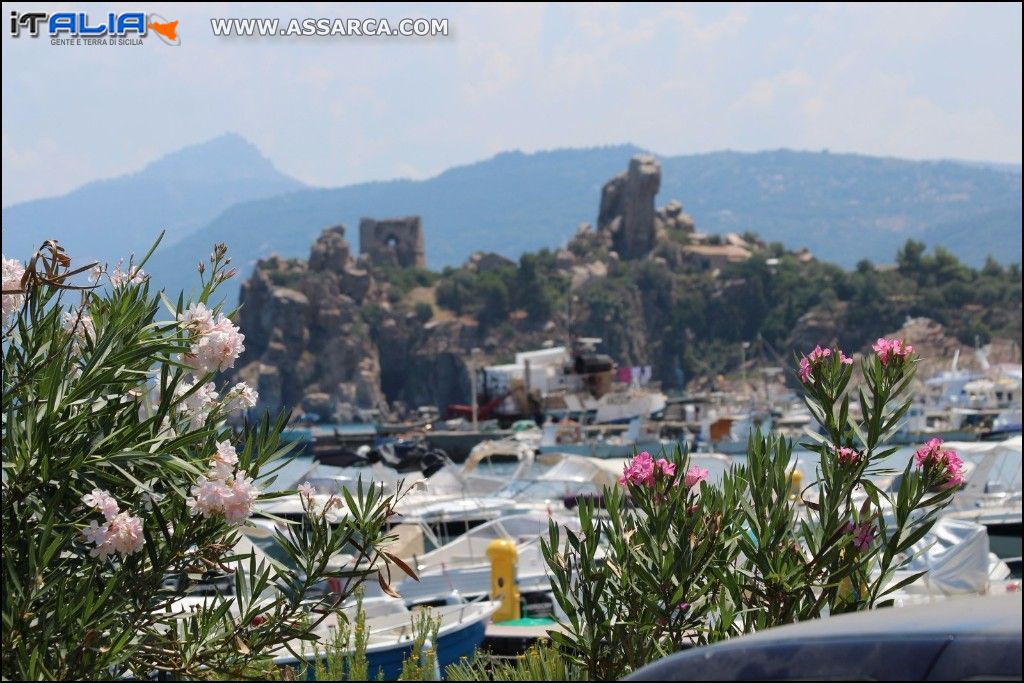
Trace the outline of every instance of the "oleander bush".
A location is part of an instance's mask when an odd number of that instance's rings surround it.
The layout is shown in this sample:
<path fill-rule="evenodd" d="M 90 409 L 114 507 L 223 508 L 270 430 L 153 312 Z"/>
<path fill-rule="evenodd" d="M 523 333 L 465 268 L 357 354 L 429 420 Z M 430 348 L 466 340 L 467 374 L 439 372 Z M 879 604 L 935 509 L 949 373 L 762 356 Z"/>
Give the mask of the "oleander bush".
<path fill-rule="evenodd" d="M 214 301 L 216 288 L 235 274 L 222 244 L 199 269 L 201 290 L 196 300 L 170 299 L 159 292 L 137 263 L 111 268 L 76 264 L 51 240 L 25 263 L 3 259 L 2 666 L 4 680 L 115 679 L 128 677 L 241 678 L 273 673 L 273 656 L 304 648 L 333 607 L 366 579 L 383 567 L 386 524 L 399 495 L 385 496 L 375 487 L 317 509 L 307 496 L 308 524 L 276 531 L 275 542 L 291 561 L 287 567 L 239 542 L 261 500 L 295 492 L 263 493 L 287 451 L 278 438 L 286 416 L 260 418 L 236 431 L 226 425 L 230 414 L 251 411 L 258 401 L 254 389 L 242 383 L 227 387 L 217 381 L 244 349 L 244 336 Z M 214 580 L 226 581 L 234 590 L 200 596 L 193 590 Z M 332 577 L 342 593 L 319 598 L 313 588 Z M 342 552 L 357 558 L 344 569 L 329 568 L 329 559 Z"/>
<path fill-rule="evenodd" d="M 935 440 L 921 448 L 903 469 L 895 491 L 884 492 L 871 481 L 876 475 L 900 474 L 886 465 L 897 449 L 886 444 L 911 405 L 908 390 L 917 361 L 912 347 L 899 340 L 880 339 L 860 366 L 865 382 L 853 397 L 849 389 L 854 362 L 838 349 L 817 348 L 799 360 L 798 372 L 809 411 L 823 430 L 803 446 L 819 456 L 816 480 L 801 489 L 791 467 L 791 444 L 784 438 L 753 432 L 745 463 L 732 466 L 718 484 L 707 481 L 707 473 L 678 450 L 656 459 L 645 451 L 632 459 L 617 486 L 604 490 L 602 511 L 586 500 L 579 506 L 579 533 L 553 523 L 542 548 L 551 573 L 554 598 L 566 616 L 550 635 L 560 655 L 585 678 L 611 681 L 675 651 L 787 623 L 888 605 L 893 592 L 921 576 L 917 574 L 895 583 L 893 574 L 912 560 L 911 547 L 926 534 L 963 480 L 961 460 Z M 860 411 L 855 419 L 850 409 L 854 400 Z"/>

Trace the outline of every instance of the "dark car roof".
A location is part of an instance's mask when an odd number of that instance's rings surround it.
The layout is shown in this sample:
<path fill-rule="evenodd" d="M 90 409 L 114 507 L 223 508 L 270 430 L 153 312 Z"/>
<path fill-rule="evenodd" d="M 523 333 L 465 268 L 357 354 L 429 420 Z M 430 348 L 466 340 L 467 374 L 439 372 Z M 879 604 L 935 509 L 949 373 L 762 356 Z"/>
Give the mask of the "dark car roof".
<path fill-rule="evenodd" d="M 908 680 L 951 680 L 971 678 L 1021 678 L 1021 631 L 1022 603 L 1020 594 L 952 599 L 920 606 L 876 610 L 783 626 L 710 646 L 683 651 L 652 663 L 628 676 L 625 680 L 811 680 L 815 679 Z"/>

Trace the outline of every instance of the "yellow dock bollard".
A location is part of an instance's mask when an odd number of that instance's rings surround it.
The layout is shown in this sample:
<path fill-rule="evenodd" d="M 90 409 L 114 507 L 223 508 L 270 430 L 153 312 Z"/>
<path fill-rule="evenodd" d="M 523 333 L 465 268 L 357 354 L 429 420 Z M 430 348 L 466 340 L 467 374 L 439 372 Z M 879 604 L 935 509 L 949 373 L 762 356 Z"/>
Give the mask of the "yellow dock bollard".
<path fill-rule="evenodd" d="M 801 471 L 795 469 L 789 474 L 790 494 L 793 499 L 799 498 L 802 490 L 802 485 L 803 475 Z"/>
<path fill-rule="evenodd" d="M 516 620 L 521 617 L 520 602 L 520 596 L 516 579 L 517 573 L 517 560 L 518 552 L 514 543 L 508 540 L 494 540 L 489 544 L 486 552 L 491 564 L 491 600 L 500 600 L 503 605 L 493 614 L 493 621 L 497 623 L 505 621 Z"/>

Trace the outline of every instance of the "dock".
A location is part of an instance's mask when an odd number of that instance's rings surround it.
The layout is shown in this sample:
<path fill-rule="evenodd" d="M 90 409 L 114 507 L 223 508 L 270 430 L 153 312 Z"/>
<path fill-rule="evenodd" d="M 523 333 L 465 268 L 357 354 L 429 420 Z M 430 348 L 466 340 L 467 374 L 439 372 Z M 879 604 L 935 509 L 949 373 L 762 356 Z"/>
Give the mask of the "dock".
<path fill-rule="evenodd" d="M 523 618 L 518 620 L 487 624 L 482 648 L 494 655 L 501 656 L 514 656 L 522 654 L 534 643 L 539 640 L 548 638 L 548 631 L 561 629 L 560 625 L 551 619 L 543 618 Z"/>

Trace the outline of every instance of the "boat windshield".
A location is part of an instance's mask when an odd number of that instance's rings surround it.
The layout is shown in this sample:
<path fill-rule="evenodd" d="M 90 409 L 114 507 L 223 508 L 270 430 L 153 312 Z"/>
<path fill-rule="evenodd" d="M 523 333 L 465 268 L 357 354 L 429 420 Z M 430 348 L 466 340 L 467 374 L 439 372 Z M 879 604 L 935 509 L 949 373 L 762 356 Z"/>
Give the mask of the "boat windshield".
<path fill-rule="evenodd" d="M 521 500 L 538 500 L 561 499 L 567 496 L 573 496 L 588 495 L 597 496 L 602 493 L 602 487 L 592 482 L 585 482 L 565 480 L 539 479 L 537 480 L 516 480 L 511 482 L 494 495 L 500 497 Z"/>
<path fill-rule="evenodd" d="M 1022 459 L 1021 452 L 1008 449 L 1004 449 L 995 454 L 991 468 L 987 473 L 986 480 L 983 484 L 989 493 L 998 492 L 990 489 L 998 488 L 1000 492 L 1021 492 L 1022 478 Z M 960 454 L 965 462 L 971 462 L 978 468 L 986 455 L 964 452 Z"/>

